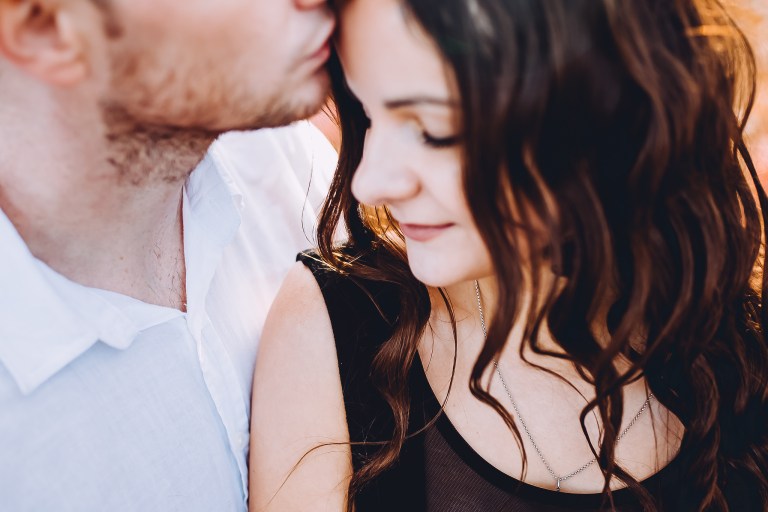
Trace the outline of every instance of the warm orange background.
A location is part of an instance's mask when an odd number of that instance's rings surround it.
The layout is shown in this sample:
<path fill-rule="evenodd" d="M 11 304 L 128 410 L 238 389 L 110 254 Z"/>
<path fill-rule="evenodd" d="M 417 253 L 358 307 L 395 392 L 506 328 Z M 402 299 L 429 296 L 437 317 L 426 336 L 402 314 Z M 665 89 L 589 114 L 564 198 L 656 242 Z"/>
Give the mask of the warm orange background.
<path fill-rule="evenodd" d="M 746 34 L 754 50 L 758 63 L 758 87 L 754 112 L 748 126 L 748 134 L 751 152 L 756 162 L 757 169 L 762 178 L 763 185 L 768 189 L 768 0 L 726 0 L 726 4 L 732 11 L 734 17 Z"/>

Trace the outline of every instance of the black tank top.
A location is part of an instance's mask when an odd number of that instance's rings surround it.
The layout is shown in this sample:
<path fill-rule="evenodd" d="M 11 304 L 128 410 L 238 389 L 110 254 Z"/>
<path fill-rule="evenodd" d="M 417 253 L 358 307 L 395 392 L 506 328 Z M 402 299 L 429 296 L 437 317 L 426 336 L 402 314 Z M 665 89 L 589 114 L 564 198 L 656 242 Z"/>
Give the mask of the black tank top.
<path fill-rule="evenodd" d="M 418 356 L 408 377 L 411 404 L 409 432 L 417 432 L 439 415 L 434 425 L 405 442 L 397 463 L 368 484 L 355 498 L 357 512 L 464 512 L 471 511 L 494 512 L 578 512 L 610 510 L 601 494 L 572 494 L 545 489 L 526 484 L 498 470 L 475 452 L 456 430 L 446 415 L 440 412 L 440 405 L 430 387 Z M 372 361 L 380 346 L 391 337 L 392 326 L 387 319 L 396 318 L 399 310 L 398 294 L 395 285 L 344 276 L 330 269 L 309 252 L 297 258 L 311 270 L 323 293 L 334 333 L 350 438 L 353 443 L 386 441 L 392 438 L 394 420 L 390 409 L 370 379 Z M 659 511 L 682 512 L 693 510 L 687 498 L 684 473 L 685 455 L 681 452 L 670 464 L 641 484 L 653 495 Z M 726 492 L 731 511 L 757 512 L 764 509 L 739 480 Z M 615 510 L 621 512 L 643 511 L 638 499 L 629 489 L 613 491 Z M 352 445 L 353 466 L 356 471 L 379 450 L 379 445 Z"/>

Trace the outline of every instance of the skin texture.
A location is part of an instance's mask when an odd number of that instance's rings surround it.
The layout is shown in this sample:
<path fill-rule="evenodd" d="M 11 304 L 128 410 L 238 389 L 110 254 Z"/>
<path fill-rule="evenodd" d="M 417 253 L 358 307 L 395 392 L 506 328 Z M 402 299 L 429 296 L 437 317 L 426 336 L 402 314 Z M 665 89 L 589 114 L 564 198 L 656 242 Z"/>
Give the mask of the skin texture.
<path fill-rule="evenodd" d="M 155 304 L 184 308 L 185 274 L 180 204 L 183 182 L 202 157 L 211 141 L 224 130 L 277 126 L 308 116 L 321 106 L 329 83 L 323 67 L 327 52 L 324 47 L 335 22 L 322 0 L 193 0 L 181 3 L 173 0 L 0 0 L 0 157 L 0 207 L 12 221 L 34 255 L 65 276 L 80 283 L 125 294 Z"/>

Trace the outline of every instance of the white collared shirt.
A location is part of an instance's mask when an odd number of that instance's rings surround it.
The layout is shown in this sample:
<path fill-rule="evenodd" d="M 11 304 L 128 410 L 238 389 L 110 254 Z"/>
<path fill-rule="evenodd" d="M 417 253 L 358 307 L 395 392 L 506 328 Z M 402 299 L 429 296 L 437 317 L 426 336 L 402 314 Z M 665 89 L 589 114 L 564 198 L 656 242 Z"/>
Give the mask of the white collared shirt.
<path fill-rule="evenodd" d="M 316 129 L 305 121 L 286 128 L 229 134 L 217 141 L 186 183 L 182 206 L 187 283 L 187 313 L 73 283 L 33 257 L 7 217 L 0 211 L 0 485 L 0 510 L 12 512 L 41 511 L 238 511 L 246 509 L 250 390 L 257 343 L 268 308 L 297 252 L 311 245 L 315 213 L 324 197 L 335 162 L 335 152 Z"/>

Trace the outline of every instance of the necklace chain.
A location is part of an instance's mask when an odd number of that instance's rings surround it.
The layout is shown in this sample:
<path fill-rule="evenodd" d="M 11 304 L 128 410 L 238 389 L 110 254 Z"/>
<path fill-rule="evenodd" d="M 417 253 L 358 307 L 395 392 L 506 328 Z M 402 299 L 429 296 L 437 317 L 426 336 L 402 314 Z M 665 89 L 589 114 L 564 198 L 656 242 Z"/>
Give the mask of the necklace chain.
<path fill-rule="evenodd" d="M 493 359 L 493 364 L 500 381 L 523 430 L 547 471 L 555 481 L 555 491 L 561 492 L 561 484 L 567 480 L 583 472 L 597 462 L 595 457 L 575 470 L 563 476 L 558 475 L 552 468 L 544 456 L 542 451 L 534 439 L 525 421 L 524 420 L 508 386 L 502 374 L 497 360 Z M 650 393 L 637 413 L 628 424 L 616 438 L 616 445 L 624 437 L 635 424 L 647 409 L 653 397 L 653 393 Z M 482 304 L 479 282 L 475 279 L 474 283 L 480 320 L 484 338 L 487 338 L 487 332 Z"/>

